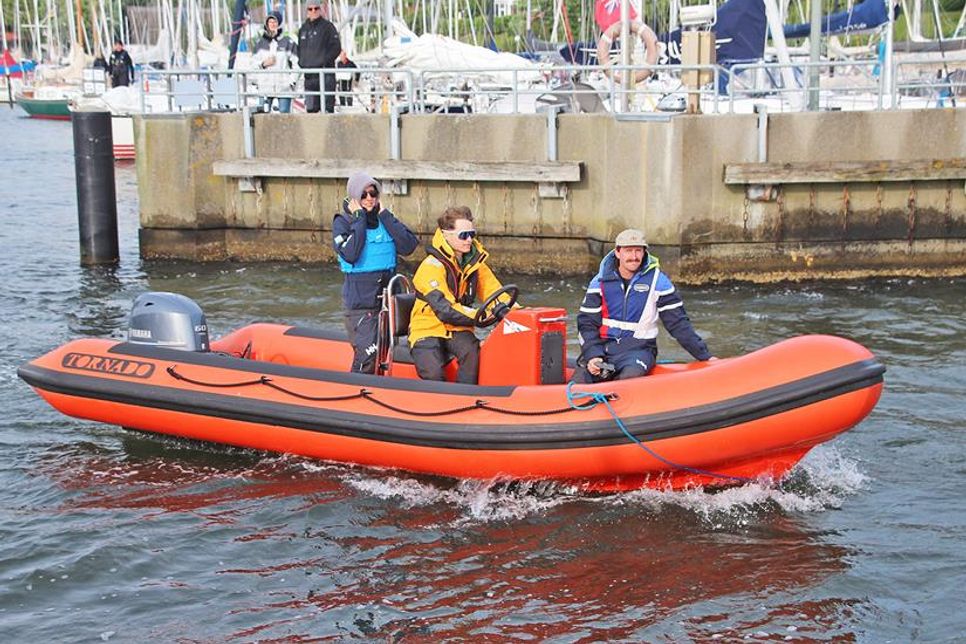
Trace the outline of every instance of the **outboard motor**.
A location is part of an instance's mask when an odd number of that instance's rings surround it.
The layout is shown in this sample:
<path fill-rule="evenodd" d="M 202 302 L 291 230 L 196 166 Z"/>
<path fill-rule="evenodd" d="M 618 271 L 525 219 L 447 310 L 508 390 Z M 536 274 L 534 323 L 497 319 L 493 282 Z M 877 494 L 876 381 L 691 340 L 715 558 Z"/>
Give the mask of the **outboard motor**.
<path fill-rule="evenodd" d="M 180 294 L 165 292 L 150 292 L 140 295 L 135 299 L 128 326 L 128 342 L 135 344 L 156 346 L 187 351 L 209 352 L 209 339 L 207 323 L 203 311 L 193 300 Z"/>

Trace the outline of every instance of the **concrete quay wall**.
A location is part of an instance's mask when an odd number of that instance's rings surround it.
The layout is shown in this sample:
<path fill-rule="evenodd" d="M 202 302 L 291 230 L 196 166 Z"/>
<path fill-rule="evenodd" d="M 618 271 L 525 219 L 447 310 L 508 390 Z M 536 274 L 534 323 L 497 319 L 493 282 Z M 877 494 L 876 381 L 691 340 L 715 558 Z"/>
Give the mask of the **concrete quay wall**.
<path fill-rule="evenodd" d="M 496 267 L 515 271 L 585 274 L 594 269 L 617 232 L 630 226 L 644 229 L 652 249 L 679 281 L 694 283 L 735 279 L 757 281 L 881 275 L 966 275 L 966 189 L 963 179 L 821 183 L 789 182 L 775 188 L 767 202 L 748 199 L 745 186 L 724 183 L 725 165 L 758 162 L 758 119 L 752 115 L 676 116 L 667 121 L 618 120 L 608 115 L 561 115 L 558 120 L 558 160 L 582 162 L 581 180 L 566 185 L 560 197 L 544 197 L 534 181 L 409 180 L 407 194 L 385 194 L 382 202 L 413 228 L 428 238 L 442 209 L 451 203 L 470 206 Z M 136 119 L 136 134 L 142 253 L 144 258 L 332 261 L 330 223 L 344 196 L 345 178 L 268 177 L 261 180 L 261 192 L 241 192 L 237 179 L 213 174 L 214 162 L 244 158 L 242 115 L 208 113 L 177 116 L 147 116 Z M 767 161 L 774 163 L 949 159 L 966 157 L 966 109 L 881 112 L 831 112 L 770 115 L 767 130 Z M 400 117 L 401 159 L 428 162 L 547 161 L 548 127 L 544 115 L 414 115 Z M 254 117 L 255 158 L 384 160 L 390 159 L 390 120 L 386 115 L 272 115 Z"/>

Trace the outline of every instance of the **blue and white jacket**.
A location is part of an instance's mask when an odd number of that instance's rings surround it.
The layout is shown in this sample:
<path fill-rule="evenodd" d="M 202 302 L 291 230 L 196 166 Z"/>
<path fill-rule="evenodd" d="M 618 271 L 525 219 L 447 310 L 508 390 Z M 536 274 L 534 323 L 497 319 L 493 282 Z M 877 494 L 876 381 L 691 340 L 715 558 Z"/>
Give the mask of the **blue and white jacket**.
<path fill-rule="evenodd" d="M 684 308 L 682 299 L 668 277 L 659 269 L 659 259 L 649 253 L 645 256 L 641 269 L 629 280 L 626 293 L 619 273 L 616 255 L 611 251 L 601 262 L 599 272 L 590 282 L 577 317 L 579 340 L 582 348 L 579 363 L 584 365 L 592 358 L 610 356 L 628 351 L 645 350 L 657 354 L 658 319 L 670 334 L 697 360 L 706 361 L 712 356 L 705 343 L 694 330 Z"/>

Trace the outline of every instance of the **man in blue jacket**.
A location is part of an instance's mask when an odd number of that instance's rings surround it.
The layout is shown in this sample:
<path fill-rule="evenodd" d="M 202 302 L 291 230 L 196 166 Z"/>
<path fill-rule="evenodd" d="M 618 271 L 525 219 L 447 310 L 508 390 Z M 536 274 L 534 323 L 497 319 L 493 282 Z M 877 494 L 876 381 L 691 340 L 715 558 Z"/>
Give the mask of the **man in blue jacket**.
<path fill-rule="evenodd" d="M 395 271 L 398 255 L 409 256 L 419 244 L 417 236 L 401 222 L 387 209 L 381 208 L 379 200 L 381 186 L 375 179 L 363 172 L 352 174 L 347 183 L 348 197 L 343 201 L 342 212 L 335 215 L 333 222 L 333 245 L 345 277 L 342 292 L 345 324 L 354 353 L 351 372 L 375 373 L 377 354 L 378 315 L 381 305 L 381 295 Z"/>
<path fill-rule="evenodd" d="M 693 329 L 678 293 L 668 277 L 660 270 L 658 258 L 649 254 L 643 232 L 627 228 L 616 237 L 615 249 L 602 259 L 598 274 L 591 280 L 580 308 L 577 321 L 581 351 L 573 378 L 574 382 L 587 384 L 612 379 L 624 379 L 647 375 L 655 365 L 657 356 L 658 320 L 662 323 L 670 334 L 697 360 L 705 361 L 713 358 L 705 343 Z"/>

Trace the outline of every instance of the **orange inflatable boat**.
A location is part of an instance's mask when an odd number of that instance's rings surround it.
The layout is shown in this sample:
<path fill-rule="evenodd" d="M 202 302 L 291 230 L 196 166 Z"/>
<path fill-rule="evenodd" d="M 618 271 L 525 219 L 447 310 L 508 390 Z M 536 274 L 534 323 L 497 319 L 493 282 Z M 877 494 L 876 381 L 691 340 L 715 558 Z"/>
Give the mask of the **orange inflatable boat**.
<path fill-rule="evenodd" d="M 849 340 L 828 336 L 806 336 L 790 339 L 743 356 L 702 363 L 659 365 L 645 378 L 568 387 L 565 310 L 550 308 L 514 308 L 481 345 L 480 385 L 419 381 L 403 343 L 380 358 L 380 376 L 347 373 L 352 351 L 344 336 L 328 331 L 273 324 L 251 324 L 208 345 L 203 315 L 188 328 L 202 339 L 189 351 L 177 343 L 185 338 L 149 339 L 162 334 L 141 328 L 134 314 L 128 340 L 77 339 L 21 367 L 18 374 L 53 406 L 67 415 L 161 434 L 355 464 L 461 478 L 490 479 L 553 479 L 600 492 L 651 486 L 726 485 L 757 478 L 779 479 L 813 447 L 856 425 L 868 415 L 880 397 L 885 369 L 868 350 Z"/>

